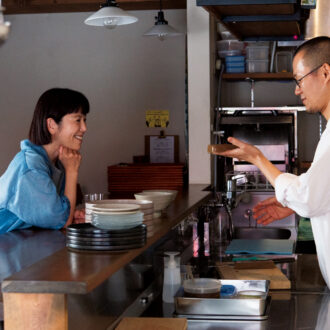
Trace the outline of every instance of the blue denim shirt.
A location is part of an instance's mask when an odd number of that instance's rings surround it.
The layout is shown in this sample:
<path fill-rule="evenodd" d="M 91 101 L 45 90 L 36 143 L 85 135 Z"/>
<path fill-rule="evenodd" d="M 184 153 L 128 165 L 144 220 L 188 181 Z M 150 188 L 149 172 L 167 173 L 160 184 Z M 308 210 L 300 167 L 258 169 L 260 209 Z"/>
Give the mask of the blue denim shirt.
<path fill-rule="evenodd" d="M 51 163 L 46 152 L 42 146 L 35 145 L 28 140 L 25 140 L 21 142 L 21 151 L 17 154 L 9 165 L 6 171 L 0 178 L 0 234 L 17 229 L 28 228 L 32 226 L 54 229 L 59 229 L 64 226 L 69 216 L 70 210 L 70 203 L 68 199 L 64 194 L 65 180 L 62 183 L 58 193 L 57 188 L 52 179 L 53 172 Z"/>

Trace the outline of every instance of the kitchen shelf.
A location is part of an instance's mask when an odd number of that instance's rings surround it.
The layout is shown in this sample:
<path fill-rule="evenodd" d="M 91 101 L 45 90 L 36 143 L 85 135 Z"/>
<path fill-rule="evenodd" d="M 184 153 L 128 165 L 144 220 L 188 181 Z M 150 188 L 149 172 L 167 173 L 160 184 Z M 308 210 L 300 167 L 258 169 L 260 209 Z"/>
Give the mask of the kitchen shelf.
<path fill-rule="evenodd" d="M 243 80 L 249 78 L 255 80 L 289 80 L 293 79 L 293 73 L 289 72 L 284 72 L 282 73 L 224 73 L 222 77 L 225 80 Z"/>
<path fill-rule="evenodd" d="M 197 0 L 197 5 L 202 6 L 207 11 L 221 21 L 227 28 L 230 31 L 241 40 L 290 40 L 303 39 L 303 34 L 305 22 L 309 16 L 309 9 L 302 6 L 298 0 Z"/>

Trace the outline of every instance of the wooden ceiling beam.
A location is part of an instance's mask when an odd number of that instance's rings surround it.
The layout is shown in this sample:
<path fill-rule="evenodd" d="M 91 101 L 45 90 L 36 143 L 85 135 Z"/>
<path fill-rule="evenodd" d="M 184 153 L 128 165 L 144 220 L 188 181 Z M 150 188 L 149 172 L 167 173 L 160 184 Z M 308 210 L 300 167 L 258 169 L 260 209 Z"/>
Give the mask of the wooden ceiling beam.
<path fill-rule="evenodd" d="M 6 9 L 4 14 L 15 14 L 38 13 L 53 13 L 76 12 L 87 12 L 99 10 L 101 4 L 105 2 L 105 0 L 3 0 L 2 4 Z M 117 0 L 118 6 L 124 10 L 159 10 L 159 0 Z M 163 9 L 186 9 L 186 0 L 162 0 L 162 5 Z"/>

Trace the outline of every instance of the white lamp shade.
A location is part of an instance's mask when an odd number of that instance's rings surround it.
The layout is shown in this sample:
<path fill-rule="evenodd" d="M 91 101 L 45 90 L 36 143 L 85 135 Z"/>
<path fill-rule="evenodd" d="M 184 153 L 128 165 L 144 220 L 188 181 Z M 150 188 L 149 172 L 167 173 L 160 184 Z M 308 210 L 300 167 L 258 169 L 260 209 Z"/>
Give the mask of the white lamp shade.
<path fill-rule="evenodd" d="M 146 36 L 156 36 L 162 38 L 167 37 L 178 36 L 182 34 L 167 24 L 157 24 L 159 25 L 155 25 L 143 35 Z"/>
<path fill-rule="evenodd" d="M 119 8 L 111 6 L 107 6 L 102 8 L 87 18 L 84 22 L 85 24 L 93 26 L 103 26 L 111 28 L 117 25 L 122 25 L 134 23 L 139 19 L 131 15 Z"/>

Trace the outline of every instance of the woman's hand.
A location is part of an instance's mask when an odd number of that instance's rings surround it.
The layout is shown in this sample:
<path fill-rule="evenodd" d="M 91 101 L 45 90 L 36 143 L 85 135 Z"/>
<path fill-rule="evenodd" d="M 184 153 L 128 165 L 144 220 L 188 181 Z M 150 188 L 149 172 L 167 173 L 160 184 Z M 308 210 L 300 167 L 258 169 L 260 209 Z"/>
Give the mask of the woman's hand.
<path fill-rule="evenodd" d="M 65 169 L 66 173 L 78 173 L 81 161 L 81 156 L 79 152 L 75 150 L 73 150 L 63 146 L 60 146 L 59 153 L 59 159 L 63 165 Z"/>
<path fill-rule="evenodd" d="M 78 176 L 78 172 L 81 160 L 81 156 L 79 152 L 62 146 L 60 146 L 59 153 L 59 159 L 63 165 L 65 169 L 66 178 L 64 194 L 69 199 L 70 203 L 70 213 L 66 223 L 65 227 L 73 223 L 74 219 L 74 215 L 76 204 L 76 199 Z"/>
<path fill-rule="evenodd" d="M 78 223 L 85 223 L 85 210 L 83 209 L 76 209 L 74 213 L 73 219 L 73 223 L 77 224 Z"/>
<path fill-rule="evenodd" d="M 267 225 L 273 222 L 274 221 L 283 219 L 289 216 L 294 213 L 294 211 L 288 207 L 284 207 L 277 201 L 275 197 L 271 197 L 267 199 L 258 203 L 253 209 L 253 215 L 254 219 L 256 219 L 258 223 L 263 225 Z"/>

